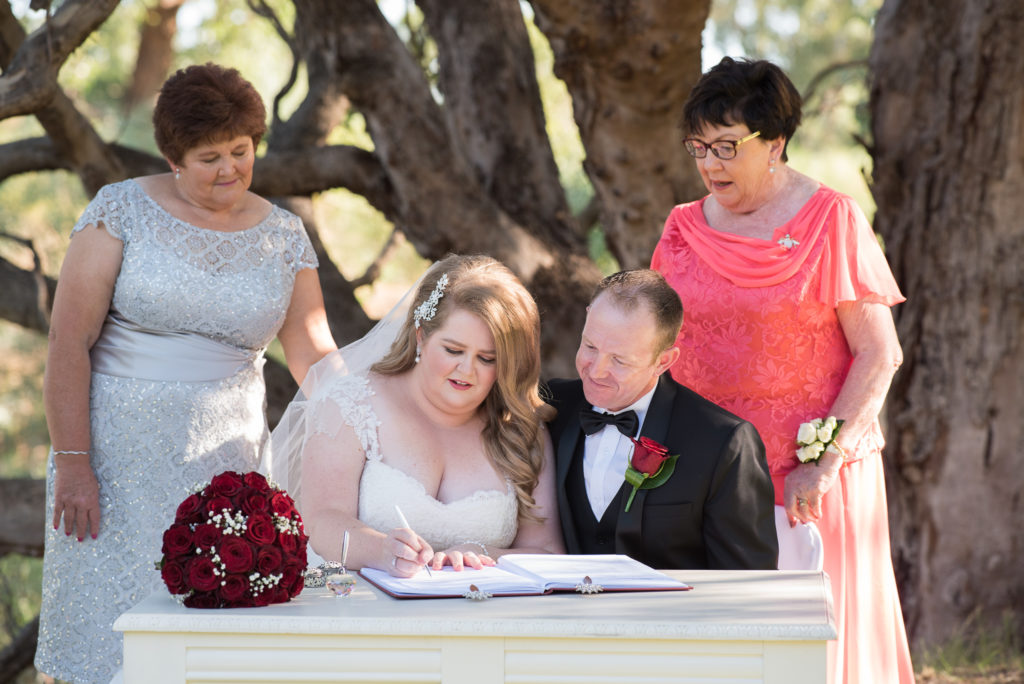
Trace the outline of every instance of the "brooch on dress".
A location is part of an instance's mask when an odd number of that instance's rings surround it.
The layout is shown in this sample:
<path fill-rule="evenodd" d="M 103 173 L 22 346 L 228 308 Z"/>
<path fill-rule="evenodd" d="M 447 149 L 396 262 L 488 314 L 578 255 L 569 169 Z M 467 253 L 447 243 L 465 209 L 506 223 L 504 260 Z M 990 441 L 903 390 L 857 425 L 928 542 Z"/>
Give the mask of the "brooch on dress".
<path fill-rule="evenodd" d="M 779 239 L 777 242 L 778 244 L 787 250 L 789 250 L 796 246 L 800 244 L 797 240 L 793 239 L 788 232 L 784 237 Z"/>

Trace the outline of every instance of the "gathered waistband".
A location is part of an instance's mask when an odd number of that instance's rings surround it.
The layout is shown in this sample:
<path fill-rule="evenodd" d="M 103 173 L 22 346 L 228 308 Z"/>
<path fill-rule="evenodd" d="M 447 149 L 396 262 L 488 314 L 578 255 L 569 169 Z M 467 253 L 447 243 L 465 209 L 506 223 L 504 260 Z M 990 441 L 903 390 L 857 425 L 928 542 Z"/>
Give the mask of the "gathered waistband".
<path fill-rule="evenodd" d="M 262 359 L 263 349 L 253 352 L 235 347 L 194 333 L 148 329 L 114 314 L 108 314 L 100 335 L 90 352 L 92 371 L 108 375 L 148 380 L 197 382 L 218 380 L 232 376 L 247 365 L 254 366 Z"/>

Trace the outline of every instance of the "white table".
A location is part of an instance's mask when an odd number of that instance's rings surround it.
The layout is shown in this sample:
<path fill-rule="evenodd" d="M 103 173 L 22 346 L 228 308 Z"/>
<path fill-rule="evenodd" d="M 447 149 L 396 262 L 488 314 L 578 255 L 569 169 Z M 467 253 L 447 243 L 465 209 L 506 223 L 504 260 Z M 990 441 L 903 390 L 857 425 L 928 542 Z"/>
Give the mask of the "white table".
<path fill-rule="evenodd" d="M 694 587 L 693 591 L 495 598 L 478 603 L 460 599 L 396 600 L 378 591 L 361 578 L 354 595 L 340 600 L 323 589 L 307 589 L 291 603 L 260 608 L 212 610 L 186 609 L 160 591 L 119 617 L 113 627 L 124 634 L 125 681 L 129 684 L 240 682 L 341 682 L 478 684 L 503 683 L 646 684 L 683 682 L 817 684 L 825 681 L 826 642 L 836 636 L 828 579 L 822 573 L 760 571 L 669 571 Z"/>

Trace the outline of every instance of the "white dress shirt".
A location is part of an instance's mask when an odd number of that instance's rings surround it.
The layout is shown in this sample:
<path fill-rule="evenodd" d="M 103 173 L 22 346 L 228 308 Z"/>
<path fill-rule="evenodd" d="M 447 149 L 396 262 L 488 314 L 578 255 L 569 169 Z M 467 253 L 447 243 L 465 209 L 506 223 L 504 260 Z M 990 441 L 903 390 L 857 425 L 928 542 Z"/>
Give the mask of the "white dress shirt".
<path fill-rule="evenodd" d="M 583 468 L 586 490 L 592 510 L 597 520 L 601 519 L 609 504 L 616 495 L 625 479 L 625 474 L 633 449 L 633 443 L 613 425 L 607 425 L 599 431 L 585 437 Z M 635 411 L 639 420 L 638 431 L 642 428 L 649 406 L 656 388 L 656 386 L 631 405 L 619 411 L 612 412 L 595 406 L 594 411 L 616 414 L 629 410 Z"/>

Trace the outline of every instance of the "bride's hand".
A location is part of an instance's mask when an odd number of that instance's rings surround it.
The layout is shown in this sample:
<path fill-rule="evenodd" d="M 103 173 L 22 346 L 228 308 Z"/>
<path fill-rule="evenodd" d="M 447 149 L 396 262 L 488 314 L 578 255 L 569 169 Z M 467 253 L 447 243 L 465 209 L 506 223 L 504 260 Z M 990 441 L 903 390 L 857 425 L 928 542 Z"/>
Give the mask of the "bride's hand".
<path fill-rule="evenodd" d="M 436 553 L 431 562 L 432 569 L 439 570 L 446 564 L 451 565 L 454 571 L 461 571 L 466 566 L 475 569 L 480 569 L 486 566 L 494 566 L 495 562 L 490 556 L 475 552 L 472 543 L 453 547 Z"/>
<path fill-rule="evenodd" d="M 401 577 L 412 577 L 436 555 L 430 545 L 423 539 L 407 528 L 395 528 L 390 531 L 382 546 L 383 554 L 387 557 L 382 565 L 391 575 Z"/>

